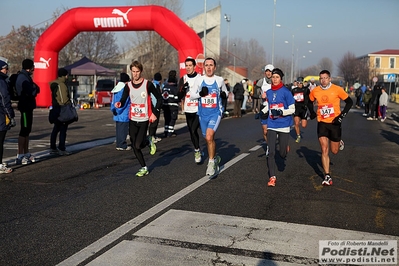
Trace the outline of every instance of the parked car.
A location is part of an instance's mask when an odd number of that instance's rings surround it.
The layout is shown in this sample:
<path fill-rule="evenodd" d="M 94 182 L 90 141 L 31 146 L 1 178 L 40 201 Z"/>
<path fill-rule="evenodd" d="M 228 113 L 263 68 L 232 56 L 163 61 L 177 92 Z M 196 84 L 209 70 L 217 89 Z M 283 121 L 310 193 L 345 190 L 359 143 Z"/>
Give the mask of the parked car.
<path fill-rule="evenodd" d="M 95 89 L 94 98 L 95 96 L 95 104 L 101 105 L 103 106 L 111 103 L 112 99 L 112 95 L 111 91 L 115 86 L 115 81 L 112 79 L 99 79 L 97 82 Z"/>

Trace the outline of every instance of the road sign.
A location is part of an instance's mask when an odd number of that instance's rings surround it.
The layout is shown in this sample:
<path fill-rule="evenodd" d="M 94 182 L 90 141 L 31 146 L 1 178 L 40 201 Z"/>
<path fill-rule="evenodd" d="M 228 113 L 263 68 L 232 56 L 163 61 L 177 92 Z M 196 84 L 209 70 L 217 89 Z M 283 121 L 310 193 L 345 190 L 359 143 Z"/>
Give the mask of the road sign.
<path fill-rule="evenodd" d="M 384 75 L 384 82 L 395 82 L 396 76 L 396 74 L 388 74 Z"/>
<path fill-rule="evenodd" d="M 374 76 L 372 80 L 375 84 L 378 80 L 378 77 L 375 76 L 375 78 Z"/>

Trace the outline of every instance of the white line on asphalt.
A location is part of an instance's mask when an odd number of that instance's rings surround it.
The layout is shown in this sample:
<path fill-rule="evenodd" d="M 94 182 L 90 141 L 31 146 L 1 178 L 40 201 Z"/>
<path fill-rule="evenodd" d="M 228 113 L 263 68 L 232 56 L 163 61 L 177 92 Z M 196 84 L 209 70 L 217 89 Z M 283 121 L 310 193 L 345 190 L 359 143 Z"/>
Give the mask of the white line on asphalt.
<path fill-rule="evenodd" d="M 65 260 L 58 264 L 59 266 L 76 265 L 88 259 L 95 254 L 112 243 L 116 241 L 124 235 L 131 231 L 144 222 L 154 216 L 158 213 L 164 210 L 174 203 L 198 188 L 210 181 L 209 176 L 205 176 L 168 198 L 131 220 L 119 227 L 93 243 Z M 234 158 L 223 165 L 221 167 L 220 173 L 227 169 L 244 158 L 250 154 L 248 153 L 243 153 Z"/>

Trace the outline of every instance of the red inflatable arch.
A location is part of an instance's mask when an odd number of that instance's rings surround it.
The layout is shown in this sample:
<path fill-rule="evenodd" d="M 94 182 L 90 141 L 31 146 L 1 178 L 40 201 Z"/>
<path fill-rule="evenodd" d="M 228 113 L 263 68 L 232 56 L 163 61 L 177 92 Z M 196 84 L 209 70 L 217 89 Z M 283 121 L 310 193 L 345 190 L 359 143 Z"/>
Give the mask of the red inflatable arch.
<path fill-rule="evenodd" d="M 184 61 L 189 56 L 195 58 L 203 52 L 203 46 L 201 41 L 196 32 L 192 29 L 171 11 L 161 6 L 149 5 L 151 6 L 130 6 L 108 7 L 83 7 L 71 9 L 60 16 L 40 37 L 37 42 L 34 53 L 35 70 L 34 77 L 34 82 L 42 89 L 37 98 L 37 105 L 40 107 L 47 107 L 51 105 L 51 95 L 48 82 L 56 78 L 58 66 L 58 52 L 80 32 L 89 31 L 156 31 L 178 51 L 180 70 L 180 74 L 184 75 Z"/>

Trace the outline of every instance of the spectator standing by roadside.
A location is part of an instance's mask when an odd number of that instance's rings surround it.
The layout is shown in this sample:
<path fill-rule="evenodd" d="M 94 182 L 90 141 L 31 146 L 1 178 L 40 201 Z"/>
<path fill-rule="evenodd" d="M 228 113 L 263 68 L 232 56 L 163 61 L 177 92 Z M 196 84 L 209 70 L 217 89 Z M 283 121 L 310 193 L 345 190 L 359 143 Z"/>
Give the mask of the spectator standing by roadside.
<path fill-rule="evenodd" d="M 267 123 L 268 127 L 267 134 L 268 144 L 270 148 L 268 157 L 267 158 L 267 162 L 269 170 L 269 182 L 266 184 L 270 187 L 274 187 L 276 183 L 276 176 L 277 168 L 275 155 L 277 140 L 279 144 L 279 154 L 284 160 L 289 152 L 289 139 L 291 126 L 293 123 L 292 115 L 295 111 L 295 101 L 289 89 L 284 86 L 281 79 L 285 76 L 280 69 L 276 68 L 272 72 L 272 82 L 271 89 L 266 92 L 268 104 L 262 111 L 264 113 L 269 115 Z"/>
<path fill-rule="evenodd" d="M 381 118 L 381 122 L 384 122 L 386 118 L 386 114 L 388 102 L 388 93 L 387 95 L 385 87 L 382 87 L 381 90 L 381 94 L 379 100 L 379 107 Z"/>
<path fill-rule="evenodd" d="M 234 87 L 233 89 L 234 99 L 234 106 L 233 117 L 235 118 L 242 117 L 241 106 L 242 108 L 244 97 L 244 88 L 241 82 L 237 82 Z"/>
<path fill-rule="evenodd" d="M 179 99 L 184 99 L 184 111 L 185 113 L 187 126 L 190 134 L 191 141 L 194 147 L 194 151 L 195 163 L 201 163 L 203 155 L 203 153 L 200 148 L 199 141 L 199 135 L 198 130 L 200 126 L 199 122 L 198 111 L 198 99 L 191 99 L 190 95 L 190 91 L 193 86 L 195 82 L 200 76 L 195 70 L 196 62 L 192 57 L 188 57 L 185 61 L 186 74 L 180 78 L 178 86 L 179 90 L 178 95 Z"/>
<path fill-rule="evenodd" d="M 364 111 L 363 116 L 366 117 L 369 115 L 370 109 L 370 103 L 372 96 L 371 86 L 370 88 L 368 85 L 367 89 L 363 95 L 362 100 L 362 101 L 364 104 Z"/>
<path fill-rule="evenodd" d="M 370 117 L 367 118 L 367 120 L 377 120 L 377 119 L 379 116 L 379 98 L 381 94 L 381 89 L 379 85 L 375 85 L 372 92 L 372 97 L 370 101 Z"/>
<path fill-rule="evenodd" d="M 122 97 L 123 91 L 126 85 L 130 80 L 129 74 L 124 73 L 120 73 L 120 80 L 111 92 L 113 95 L 110 109 L 113 114 L 113 119 L 116 124 L 116 150 L 121 151 L 130 150 L 133 148 L 128 145 L 126 139 L 129 134 L 129 115 L 130 99 L 128 98 L 126 103 L 123 108 L 116 108 L 115 103 L 120 101 L 121 97 Z"/>
<path fill-rule="evenodd" d="M 8 89 L 8 82 L 7 84 L 9 65 L 4 61 L 0 59 L 0 145 L 1 143 L 0 150 L 0 174 L 11 173 L 13 170 L 3 163 L 3 155 L 4 143 L 7 131 L 12 127 L 16 126 L 15 116 L 14 111 L 11 104 L 11 101 Z"/>
<path fill-rule="evenodd" d="M 135 155 L 141 166 L 141 167 L 135 175 L 141 177 L 149 174 L 148 168 L 146 165 L 142 151 L 145 146 L 149 146 L 151 155 L 154 155 L 156 151 L 156 147 L 152 140 L 150 137 L 146 138 L 148 130 L 148 124 L 151 123 L 157 119 L 156 113 L 160 111 L 161 103 L 161 95 L 152 82 L 145 79 L 141 76 L 143 69 L 143 65 L 137 61 L 133 61 L 130 67 L 132 75 L 132 79 L 124 88 L 120 102 L 115 103 L 115 108 L 123 108 L 127 102 L 127 100 L 130 96 L 129 133 Z M 151 102 L 150 94 L 153 94 L 157 100 L 157 105 L 153 109 Z"/>
<path fill-rule="evenodd" d="M 18 105 L 18 109 L 21 114 L 21 128 L 19 133 L 18 142 L 18 150 L 16 160 L 16 165 L 23 164 L 27 164 L 35 162 L 35 158 L 30 154 L 29 149 L 29 136 L 31 132 L 32 128 L 33 120 L 33 111 L 36 107 L 36 96 L 40 93 L 40 89 L 33 81 L 31 77 L 34 71 L 34 64 L 33 60 L 29 59 L 24 59 L 22 62 L 22 70 L 20 71 L 16 80 L 16 88 L 19 98 Z"/>
<path fill-rule="evenodd" d="M 158 127 L 160 115 L 160 113 L 155 113 L 157 117 L 157 119 L 151 123 L 149 125 L 149 135 L 152 139 L 153 142 L 156 143 L 162 140 L 162 138 L 156 136 L 156 132 Z M 160 95 L 162 92 L 162 86 L 161 81 L 162 83 L 162 77 L 161 73 L 158 72 L 154 74 L 154 76 L 153 83 L 156 89 L 159 90 Z M 157 101 L 156 97 L 152 94 L 151 93 L 151 98 L 152 108 L 155 108 Z"/>
<path fill-rule="evenodd" d="M 49 83 L 52 96 L 52 112 L 55 112 L 57 118 L 59 116 L 62 106 L 73 104 L 72 103 L 70 92 L 66 84 L 68 77 L 68 71 L 61 67 L 58 71 L 58 79 L 54 80 Z M 51 154 L 68 155 L 72 154 L 66 150 L 65 144 L 66 140 L 68 125 L 72 122 L 62 122 L 55 118 L 53 125 L 53 129 L 50 138 L 50 142 Z M 57 150 L 56 141 L 59 132 L 59 139 L 58 148 Z"/>
<path fill-rule="evenodd" d="M 224 79 L 224 81 L 227 91 L 227 96 L 224 100 L 224 98 L 222 98 L 222 104 L 224 112 L 224 116 L 228 116 L 229 114 L 229 112 L 227 110 L 227 105 L 230 91 L 231 91 L 230 85 L 228 81 L 228 79 Z"/>
<path fill-rule="evenodd" d="M 162 93 L 163 103 L 162 107 L 164 115 L 165 122 L 164 128 L 164 132 L 165 138 L 171 137 L 175 137 L 176 135 L 174 128 L 178 115 L 179 106 L 181 99 L 178 98 L 178 94 L 177 81 L 176 74 L 177 74 L 175 70 L 170 70 L 168 76 L 168 80 L 164 85 L 162 89 Z"/>
<path fill-rule="evenodd" d="M 221 98 L 227 98 L 227 90 L 223 78 L 219 76 L 215 75 L 216 67 L 216 61 L 212 58 L 205 58 L 204 65 L 205 75 L 198 78 L 195 82 L 193 87 L 190 91 L 190 99 L 198 99 L 198 113 L 202 134 L 205 138 L 209 157 L 209 161 L 207 166 L 206 175 L 211 176 L 217 175 L 219 171 L 220 156 L 216 155 L 215 133 L 220 123 L 222 116 L 222 111 Z"/>
<path fill-rule="evenodd" d="M 241 110 L 242 110 L 245 115 L 247 107 L 247 103 L 250 93 L 249 94 L 248 84 L 248 80 L 243 78 L 242 83 L 244 90 L 244 98 L 242 104 Z"/>
<path fill-rule="evenodd" d="M 356 103 L 356 108 L 360 108 L 361 106 L 361 102 L 362 94 L 363 94 L 360 86 L 359 89 L 358 87 L 355 91 Z"/>

